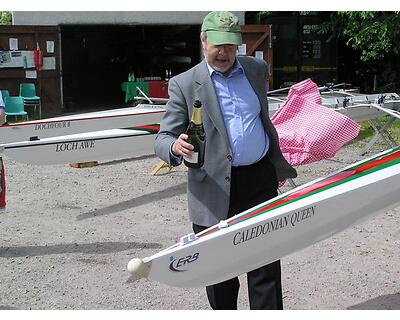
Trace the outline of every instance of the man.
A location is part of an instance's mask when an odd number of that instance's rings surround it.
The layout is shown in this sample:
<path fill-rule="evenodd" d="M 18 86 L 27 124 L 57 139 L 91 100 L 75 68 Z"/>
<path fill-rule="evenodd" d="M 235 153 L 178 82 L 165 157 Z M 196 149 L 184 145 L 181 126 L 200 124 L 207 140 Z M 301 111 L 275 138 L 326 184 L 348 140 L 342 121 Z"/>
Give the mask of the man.
<path fill-rule="evenodd" d="M 4 166 L 3 161 L 1 155 L 1 151 L 0 153 L 0 212 L 4 210 L 6 205 L 5 198 L 5 181 Z M 0 90 L 0 126 L 4 124 L 5 122 L 5 107 L 4 102 L 2 98 L 2 94 Z M 0 141 L 1 143 L 1 138 Z"/>
<path fill-rule="evenodd" d="M 1 90 L 0 93 L 0 125 L 3 125 L 5 122 L 5 105 L 3 100 Z"/>
<path fill-rule="evenodd" d="M 284 159 L 280 150 L 277 134 L 268 116 L 266 89 L 266 62 L 250 57 L 236 57 L 237 48 L 242 42 L 238 17 L 229 12 L 211 12 L 204 18 L 200 37 L 205 57 L 203 61 L 191 69 L 171 79 L 169 83 L 169 100 L 166 113 L 162 120 L 155 144 L 155 152 L 162 159 L 172 165 L 180 165 L 183 156 L 191 157 L 193 146 L 186 142 L 187 136 L 185 132 L 190 120 L 195 100 L 201 100 L 203 108 L 203 121 L 206 137 L 205 161 L 201 169 L 188 169 L 188 206 L 190 219 L 193 223 L 193 231 L 197 233 L 215 224 L 277 195 L 278 180 L 296 177 L 296 172 Z M 283 309 L 280 268 L 280 262 L 278 261 L 247 273 L 250 305 L 250 309 Z M 238 277 L 206 288 L 208 298 L 212 309 L 237 309 L 237 300 L 239 288 Z"/>

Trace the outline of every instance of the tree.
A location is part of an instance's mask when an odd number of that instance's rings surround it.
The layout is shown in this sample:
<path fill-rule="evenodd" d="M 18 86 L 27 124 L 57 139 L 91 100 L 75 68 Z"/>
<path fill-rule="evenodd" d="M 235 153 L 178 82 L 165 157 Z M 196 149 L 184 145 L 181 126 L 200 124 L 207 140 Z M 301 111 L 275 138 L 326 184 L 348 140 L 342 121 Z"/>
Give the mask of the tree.
<path fill-rule="evenodd" d="M 391 54 L 399 55 L 400 51 L 400 12 L 389 12 L 359 11 L 355 12 L 351 11 L 349 12 L 333 12 L 331 15 L 331 20 L 322 24 L 319 29 L 321 33 L 330 33 L 335 37 L 341 37 L 345 40 L 347 45 L 351 46 L 352 48 L 360 51 L 360 60 L 365 62 L 369 61 L 373 62 L 382 59 Z"/>
<path fill-rule="evenodd" d="M 328 21 L 321 23 L 316 29 L 318 33 L 327 35 L 327 41 L 333 41 L 337 39 L 339 55 L 339 75 L 340 81 L 344 81 L 360 87 L 363 92 L 367 92 L 400 91 L 400 74 L 398 71 L 400 67 L 400 12 L 378 11 L 338 11 L 330 12 Z M 318 12 L 302 11 L 304 12 L 292 12 L 293 15 L 307 15 L 318 14 Z M 273 12 L 266 11 L 258 13 L 260 17 L 271 15 Z"/>
<path fill-rule="evenodd" d="M 11 25 L 12 23 L 12 15 L 10 11 L 0 11 L 0 25 Z"/>
<path fill-rule="evenodd" d="M 358 57 L 350 64 L 353 68 L 353 81 L 359 84 L 364 83 L 360 87 L 366 91 L 384 92 L 387 91 L 398 91 L 400 87 L 400 76 L 397 71 L 400 66 L 400 12 L 394 12 L 360 11 L 352 12 L 332 12 L 330 16 L 330 21 L 323 23 L 319 28 L 320 32 L 329 34 L 342 40 L 357 53 Z"/>

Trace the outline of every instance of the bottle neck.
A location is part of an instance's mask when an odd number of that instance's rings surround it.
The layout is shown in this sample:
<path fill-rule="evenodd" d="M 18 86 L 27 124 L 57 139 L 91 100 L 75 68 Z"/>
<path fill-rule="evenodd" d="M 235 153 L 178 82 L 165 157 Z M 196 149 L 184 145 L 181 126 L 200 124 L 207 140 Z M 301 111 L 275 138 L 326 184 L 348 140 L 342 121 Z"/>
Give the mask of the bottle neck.
<path fill-rule="evenodd" d="M 194 107 L 191 121 L 192 122 L 196 125 L 201 125 L 202 123 L 201 107 Z"/>

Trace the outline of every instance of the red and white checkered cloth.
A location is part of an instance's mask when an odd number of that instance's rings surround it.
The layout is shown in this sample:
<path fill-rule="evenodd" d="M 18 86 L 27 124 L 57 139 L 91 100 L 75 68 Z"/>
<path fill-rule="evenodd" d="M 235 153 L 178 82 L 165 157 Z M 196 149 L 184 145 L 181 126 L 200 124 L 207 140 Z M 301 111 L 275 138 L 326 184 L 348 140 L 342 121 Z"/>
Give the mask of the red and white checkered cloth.
<path fill-rule="evenodd" d="M 322 101 L 319 90 L 316 84 L 310 79 L 306 79 L 292 86 L 289 91 L 287 99 L 288 98 L 289 99 L 295 95 L 298 95 L 304 98 L 305 100 L 313 102 L 318 104 L 322 104 Z"/>
<path fill-rule="evenodd" d="M 360 129 L 359 125 L 348 117 L 341 114 L 322 105 L 319 91 L 316 84 L 309 79 L 307 79 L 291 87 L 286 101 L 282 107 L 275 113 L 271 119 L 278 133 L 281 150 L 286 159 L 291 165 L 296 166 L 313 162 L 332 157 L 346 143 L 355 138 L 358 134 Z"/>

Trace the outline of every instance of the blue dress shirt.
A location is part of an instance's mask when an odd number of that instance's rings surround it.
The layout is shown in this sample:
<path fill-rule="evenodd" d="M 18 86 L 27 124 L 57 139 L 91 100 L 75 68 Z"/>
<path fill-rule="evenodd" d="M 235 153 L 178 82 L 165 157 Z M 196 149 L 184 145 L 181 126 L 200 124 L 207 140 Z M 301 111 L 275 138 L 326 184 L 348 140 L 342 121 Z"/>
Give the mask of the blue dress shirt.
<path fill-rule="evenodd" d="M 218 100 L 222 113 L 230 144 L 232 152 L 232 166 L 241 166 L 253 164 L 263 158 L 267 152 L 269 147 L 269 139 L 264 129 L 260 114 L 261 109 L 259 100 L 245 75 L 243 68 L 237 59 L 230 74 L 226 76 L 215 70 L 211 66 L 207 64 L 209 72 L 215 88 Z"/>

